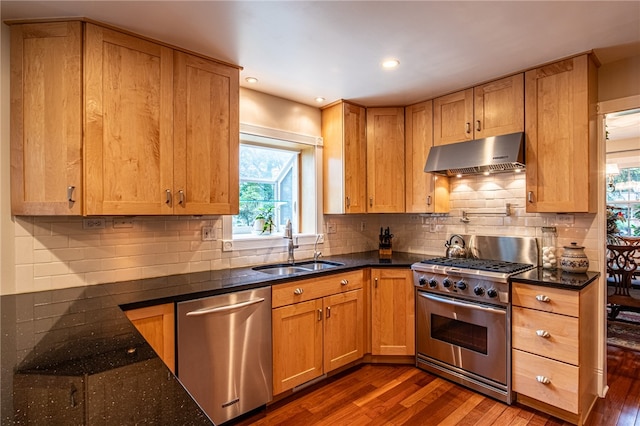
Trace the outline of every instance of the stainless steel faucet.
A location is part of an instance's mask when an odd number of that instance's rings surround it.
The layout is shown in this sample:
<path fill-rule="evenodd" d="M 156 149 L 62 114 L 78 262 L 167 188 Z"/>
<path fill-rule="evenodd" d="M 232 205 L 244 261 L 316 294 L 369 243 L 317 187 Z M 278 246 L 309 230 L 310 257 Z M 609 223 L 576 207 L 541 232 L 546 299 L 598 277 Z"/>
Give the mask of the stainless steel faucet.
<path fill-rule="evenodd" d="M 314 253 L 313 257 L 315 262 L 317 262 L 319 258 L 320 256 L 321 258 L 322 254 L 319 250 L 318 252 L 317 248 L 318 242 L 321 236 L 319 233 L 316 237 L 316 239 L 314 245 Z"/>
<path fill-rule="evenodd" d="M 294 259 L 294 249 L 298 248 L 299 246 L 293 242 L 293 238 L 292 225 L 290 220 L 287 220 L 285 227 L 284 234 L 284 238 L 288 240 L 288 263 L 293 264 L 295 260 Z"/>

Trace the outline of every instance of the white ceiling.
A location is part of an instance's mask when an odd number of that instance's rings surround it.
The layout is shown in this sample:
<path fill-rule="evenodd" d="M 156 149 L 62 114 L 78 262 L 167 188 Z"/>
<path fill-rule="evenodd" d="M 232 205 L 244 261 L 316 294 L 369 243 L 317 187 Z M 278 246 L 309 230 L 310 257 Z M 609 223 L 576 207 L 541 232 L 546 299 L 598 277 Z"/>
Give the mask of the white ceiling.
<path fill-rule="evenodd" d="M 407 105 L 564 57 L 594 49 L 601 62 L 607 63 L 629 56 L 640 55 L 640 1 L 499 1 L 495 2 L 475 1 L 288 1 L 10 1 L 2 0 L 0 8 L 0 19 L 82 16 L 107 23 L 178 46 L 242 66 L 241 86 L 315 106 L 314 97 L 323 96 L 327 103 L 341 98 L 358 102 L 366 106 Z M 400 60 L 400 67 L 394 70 L 381 70 L 379 63 L 390 56 Z M 259 83 L 250 86 L 243 80 L 248 76 L 258 77 Z"/>

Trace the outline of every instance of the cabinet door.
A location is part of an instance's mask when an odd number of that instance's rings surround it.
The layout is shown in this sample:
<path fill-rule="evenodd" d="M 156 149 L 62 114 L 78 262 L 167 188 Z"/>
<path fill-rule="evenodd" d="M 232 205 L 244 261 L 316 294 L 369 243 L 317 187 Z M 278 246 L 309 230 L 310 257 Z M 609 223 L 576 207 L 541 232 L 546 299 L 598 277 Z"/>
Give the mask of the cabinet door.
<path fill-rule="evenodd" d="M 175 372 L 175 320 L 174 307 L 172 303 L 157 305 L 143 308 L 130 310 L 125 312 L 126 315 L 136 328 L 172 372 Z"/>
<path fill-rule="evenodd" d="M 438 146 L 448 144 L 471 140 L 473 139 L 472 123 L 473 117 L 473 89 L 469 89 L 462 91 L 434 99 L 434 145 Z"/>
<path fill-rule="evenodd" d="M 324 369 L 325 373 L 362 358 L 364 350 L 363 295 L 362 289 L 329 296 L 324 299 Z"/>
<path fill-rule="evenodd" d="M 404 168 L 404 108 L 369 108 L 367 112 L 367 178 L 368 206 L 367 211 L 371 213 L 399 213 L 404 212 L 405 185 Z"/>
<path fill-rule="evenodd" d="M 474 87 L 474 138 L 476 139 L 524 131 L 524 78 L 522 73 L 516 75 Z"/>
<path fill-rule="evenodd" d="M 273 394 L 275 395 L 318 377 L 323 374 L 323 306 L 322 299 L 316 299 L 307 302 L 303 302 L 278 308 L 272 310 L 273 356 Z"/>
<path fill-rule="evenodd" d="M 448 178 L 424 172 L 424 166 L 430 150 L 433 144 L 433 101 L 428 101 L 406 107 L 405 112 L 405 157 L 406 191 L 405 210 L 409 213 L 441 213 L 449 211 L 449 185 Z"/>
<path fill-rule="evenodd" d="M 411 270 L 390 268 L 388 269 L 372 269 L 371 273 L 372 327 L 372 355 L 415 355 L 415 303 L 414 288 Z"/>
<path fill-rule="evenodd" d="M 82 215 L 82 61 L 82 31 L 80 22 L 59 22 L 52 23 L 15 25 L 11 27 L 11 196 L 12 215 Z"/>
<path fill-rule="evenodd" d="M 595 212 L 597 208 L 597 176 L 595 126 L 596 87 L 597 83 L 595 66 L 587 54 L 529 71 L 525 74 L 526 130 L 526 166 L 527 212 Z"/>
<path fill-rule="evenodd" d="M 173 187 L 173 51 L 166 47 L 131 36 L 90 24 L 86 24 L 85 49 L 85 209 L 87 215 L 170 214 L 173 210 L 171 196 Z"/>
<path fill-rule="evenodd" d="M 175 52 L 174 57 L 175 68 L 174 141 L 174 213 L 187 215 L 204 214 L 237 214 L 239 206 L 239 164 L 238 160 L 239 140 L 239 86 L 237 69 L 180 52 Z"/>
<path fill-rule="evenodd" d="M 366 213 L 366 113 L 363 107 L 345 102 L 341 102 L 322 110 L 322 134 L 324 141 L 323 166 L 324 174 L 324 213 L 328 214 L 359 213 Z"/>

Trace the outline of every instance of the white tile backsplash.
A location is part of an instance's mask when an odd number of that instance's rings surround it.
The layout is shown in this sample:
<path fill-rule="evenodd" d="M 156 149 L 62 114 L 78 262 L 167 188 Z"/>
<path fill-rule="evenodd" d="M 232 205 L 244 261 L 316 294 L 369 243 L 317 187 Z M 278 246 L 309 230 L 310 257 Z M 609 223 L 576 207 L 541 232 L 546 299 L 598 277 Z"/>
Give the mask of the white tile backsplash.
<path fill-rule="evenodd" d="M 113 218 L 106 218 L 105 229 L 84 230 L 81 217 L 14 217 L 16 292 L 28 292 L 56 288 L 62 288 L 151 277 L 286 261 L 286 248 L 280 244 L 270 248 L 222 252 L 221 241 L 201 241 L 200 231 L 203 226 L 213 226 L 221 236 L 222 221 L 220 217 L 135 217 L 132 228 L 113 228 Z M 444 255 L 444 243 L 451 233 L 486 235 L 530 236 L 541 237 L 541 226 L 556 226 L 558 230 L 558 247 L 574 242 L 584 246 L 594 269 L 599 267 L 597 244 L 597 223 L 595 214 L 575 214 L 573 224 L 556 224 L 556 214 L 531 214 L 525 212 L 525 174 L 502 174 L 489 177 L 482 176 L 451 179 L 451 211 L 448 215 L 396 214 L 327 215 L 324 219 L 334 225 L 337 233 L 325 234 L 325 242 L 318 247 L 324 256 L 377 249 L 379 228 L 389 226 L 393 235 L 393 250 L 433 255 Z M 310 258 L 313 254 L 313 244 L 305 244 L 296 250 L 296 259 Z M 463 209 L 469 215 L 469 223 L 460 222 Z M 504 215 L 506 202 L 511 204 L 511 216 Z M 365 231 L 360 231 L 361 222 L 365 223 Z"/>

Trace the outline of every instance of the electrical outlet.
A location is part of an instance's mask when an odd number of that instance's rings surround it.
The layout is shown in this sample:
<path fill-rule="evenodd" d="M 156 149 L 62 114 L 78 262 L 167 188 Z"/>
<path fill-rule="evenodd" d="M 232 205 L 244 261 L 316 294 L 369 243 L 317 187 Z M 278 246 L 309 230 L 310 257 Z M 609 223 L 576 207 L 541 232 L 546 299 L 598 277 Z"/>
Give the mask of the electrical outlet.
<path fill-rule="evenodd" d="M 132 228 L 133 226 L 134 220 L 133 218 L 123 217 L 116 217 L 114 218 L 113 219 L 113 227 L 116 228 Z"/>
<path fill-rule="evenodd" d="M 573 224 L 574 222 L 574 215 L 572 214 L 556 214 L 556 223 L 561 224 Z"/>
<path fill-rule="evenodd" d="M 360 230 L 361 232 L 366 230 L 366 223 L 367 222 L 363 221 L 361 222 L 360 223 Z"/>
<path fill-rule="evenodd" d="M 105 222 L 106 222 L 105 218 L 83 218 L 83 229 L 104 229 L 105 227 Z"/>
<path fill-rule="evenodd" d="M 213 227 L 208 227 L 204 226 L 206 227 L 202 227 L 202 241 L 213 241 L 216 239 L 215 236 L 215 231 Z"/>
<path fill-rule="evenodd" d="M 317 241 L 320 245 L 320 243 L 324 243 L 324 234 L 318 234 L 317 239 Z"/>
<path fill-rule="evenodd" d="M 337 232 L 337 225 L 333 223 L 328 223 L 326 224 L 327 232 L 328 234 L 332 234 Z"/>
<path fill-rule="evenodd" d="M 224 240 L 222 246 L 222 251 L 225 252 L 229 252 L 233 251 L 233 241 L 231 240 Z"/>

